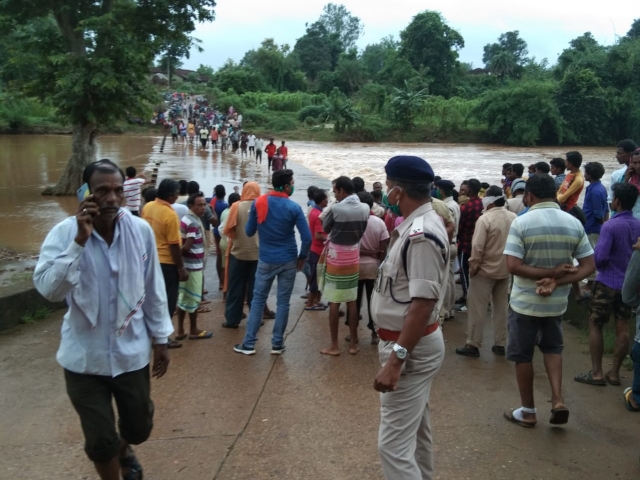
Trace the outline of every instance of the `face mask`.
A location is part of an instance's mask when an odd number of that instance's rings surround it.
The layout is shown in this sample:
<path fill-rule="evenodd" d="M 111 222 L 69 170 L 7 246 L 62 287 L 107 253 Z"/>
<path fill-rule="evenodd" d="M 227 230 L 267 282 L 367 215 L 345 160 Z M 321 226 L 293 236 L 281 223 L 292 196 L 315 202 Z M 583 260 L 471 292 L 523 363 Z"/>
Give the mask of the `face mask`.
<path fill-rule="evenodd" d="M 399 188 L 398 186 L 393 186 L 387 193 L 387 197 L 388 199 L 391 193 L 394 189 Z M 392 206 L 399 207 L 399 197 L 394 205 L 389 204 Z"/>
<path fill-rule="evenodd" d="M 295 186 L 294 185 L 290 185 L 291 189 L 289 193 L 287 194 L 290 196 L 292 196 L 295 190 Z"/>

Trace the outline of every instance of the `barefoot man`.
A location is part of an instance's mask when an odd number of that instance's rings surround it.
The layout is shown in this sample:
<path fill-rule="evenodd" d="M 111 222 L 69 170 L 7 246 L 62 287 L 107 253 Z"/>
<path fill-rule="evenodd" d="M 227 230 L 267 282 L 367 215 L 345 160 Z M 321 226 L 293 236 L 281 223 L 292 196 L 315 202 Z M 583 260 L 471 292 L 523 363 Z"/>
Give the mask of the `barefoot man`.
<path fill-rule="evenodd" d="M 342 302 L 347 302 L 347 316 L 350 332 L 350 344 L 349 353 L 354 355 L 358 353 L 358 344 L 357 329 L 358 325 L 357 300 L 359 273 L 360 242 L 368 223 L 370 208 L 365 204 L 361 203 L 359 197 L 354 192 L 354 185 L 350 178 L 342 176 L 333 181 L 333 189 L 337 203 L 331 205 L 323 220 L 323 229 L 328 235 L 328 240 L 320 262 L 324 267 L 324 274 L 319 276 L 319 290 L 324 292 L 325 299 L 330 303 L 329 319 L 331 339 L 331 346 L 321 351 L 322 354 L 336 356 L 340 354 L 338 343 L 339 307 Z"/>
<path fill-rule="evenodd" d="M 150 374 L 158 379 L 166 373 L 169 362 L 167 344 L 169 335 L 173 332 L 165 288 L 153 231 L 147 222 L 133 215 L 124 207 L 124 173 L 108 159 L 89 164 L 84 170 L 83 181 L 88 184 L 90 195 L 81 202 L 76 214 L 55 226 L 44 241 L 34 275 L 34 285 L 47 300 L 58 302 L 66 300 L 68 307 L 63 323 L 57 361 L 63 367 L 67 393 L 79 417 L 85 439 L 85 453 L 94 464 L 100 479 L 143 479 L 142 469 L 130 446 L 146 442 L 152 430 L 154 406 L 150 396 Z M 112 405 L 114 398 L 118 414 L 118 431 Z"/>
<path fill-rule="evenodd" d="M 380 392 L 381 412 L 378 445 L 383 470 L 387 480 L 432 479 L 434 474 L 429 402 L 431 384 L 442 363 L 444 356 L 444 343 L 438 320 L 436 305 L 445 292 L 449 263 L 449 238 L 442 219 L 432 208 L 431 191 L 434 174 L 428 163 L 419 157 L 400 156 L 390 159 L 386 166 L 388 203 L 398 207 L 405 220 L 390 235 L 390 244 L 387 256 L 380 268 L 371 303 L 373 319 L 377 327 L 380 340 L 378 348 L 382 367 L 374 379 L 374 389 Z"/>
<path fill-rule="evenodd" d="M 506 358 L 514 362 L 522 407 L 504 413 L 506 419 L 524 427 L 533 427 L 536 423 L 536 410 L 534 400 L 534 372 L 532 362 L 535 345 L 542 351 L 545 366 L 551 387 L 551 416 L 549 422 L 554 425 L 567 424 L 569 413 L 561 394 L 563 335 L 561 321 L 566 310 L 571 284 L 580 281 L 595 271 L 594 254 L 582 225 L 575 217 L 561 210 L 555 199 L 556 195 L 554 178 L 546 174 L 534 174 L 527 180 L 524 203 L 531 208 L 526 214 L 518 217 L 512 222 L 504 251 L 508 271 L 514 276 L 508 316 L 508 337 Z M 575 258 L 579 264 L 577 268 L 572 265 Z"/>

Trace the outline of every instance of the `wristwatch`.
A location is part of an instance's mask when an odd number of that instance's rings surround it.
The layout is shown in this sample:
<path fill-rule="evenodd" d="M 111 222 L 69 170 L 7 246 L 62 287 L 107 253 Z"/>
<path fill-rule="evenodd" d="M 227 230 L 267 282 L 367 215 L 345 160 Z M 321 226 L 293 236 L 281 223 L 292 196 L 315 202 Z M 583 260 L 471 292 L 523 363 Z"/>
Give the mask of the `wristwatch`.
<path fill-rule="evenodd" d="M 393 347 L 393 351 L 395 352 L 398 359 L 403 361 L 406 360 L 406 359 L 409 354 L 407 349 L 403 347 L 396 343 Z"/>

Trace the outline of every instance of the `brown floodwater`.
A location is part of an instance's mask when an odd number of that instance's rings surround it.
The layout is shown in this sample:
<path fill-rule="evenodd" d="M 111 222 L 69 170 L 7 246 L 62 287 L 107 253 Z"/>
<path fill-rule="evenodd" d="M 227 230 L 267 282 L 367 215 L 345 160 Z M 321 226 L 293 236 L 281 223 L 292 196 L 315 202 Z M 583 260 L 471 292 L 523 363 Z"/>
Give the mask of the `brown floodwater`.
<path fill-rule="evenodd" d="M 288 142 L 290 165 L 295 170 L 295 163 L 305 167 L 296 177 L 297 198 L 300 202 L 304 191 L 311 183 L 326 188 L 330 186 L 330 180 L 340 175 L 359 176 L 365 179 L 368 189 L 374 181 L 384 181 L 384 165 L 390 157 L 402 154 L 416 155 L 426 159 L 438 175 L 459 184 L 464 179 L 477 178 L 481 181 L 499 185 L 502 163 L 524 163 L 525 169 L 529 164 L 561 156 L 572 147 L 514 148 L 494 145 L 358 143 Z M 0 136 L 0 245 L 21 252 L 37 252 L 45 236 L 55 224 L 74 213 L 78 203 L 75 197 L 45 197 L 39 194 L 44 186 L 55 183 L 63 171 L 71 151 L 71 138 L 64 136 Z M 159 179 L 170 177 L 177 179 L 196 180 L 207 195 L 217 183 L 225 184 L 228 194 L 247 180 L 254 180 L 265 186 L 268 180 L 265 157 L 262 165 L 257 165 L 251 160 L 242 160 L 238 155 L 203 152 L 195 146 L 167 141 L 164 152 L 159 152 L 163 137 L 151 136 L 104 136 L 99 139 L 97 158 L 110 158 L 124 167 L 132 165 L 149 175 L 157 162 L 162 162 L 159 168 Z M 615 158 L 615 148 L 578 148 L 586 162 L 599 160 L 605 167 L 606 173 L 602 183 L 608 185 L 611 171 L 619 167 Z"/>

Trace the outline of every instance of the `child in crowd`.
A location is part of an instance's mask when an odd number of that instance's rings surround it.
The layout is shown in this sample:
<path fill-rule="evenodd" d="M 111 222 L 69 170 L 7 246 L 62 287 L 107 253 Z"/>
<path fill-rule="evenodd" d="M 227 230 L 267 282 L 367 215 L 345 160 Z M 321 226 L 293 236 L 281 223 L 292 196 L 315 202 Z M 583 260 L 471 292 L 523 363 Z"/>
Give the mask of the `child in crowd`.
<path fill-rule="evenodd" d="M 565 170 L 566 169 L 564 160 L 561 158 L 553 158 L 550 162 L 550 172 L 554 177 L 556 187 L 556 191 L 559 190 L 566 177 Z"/>

